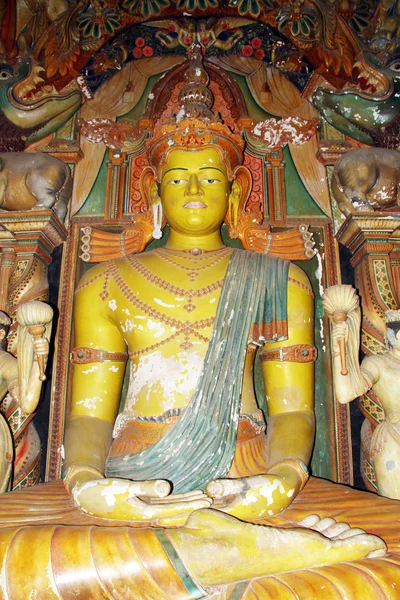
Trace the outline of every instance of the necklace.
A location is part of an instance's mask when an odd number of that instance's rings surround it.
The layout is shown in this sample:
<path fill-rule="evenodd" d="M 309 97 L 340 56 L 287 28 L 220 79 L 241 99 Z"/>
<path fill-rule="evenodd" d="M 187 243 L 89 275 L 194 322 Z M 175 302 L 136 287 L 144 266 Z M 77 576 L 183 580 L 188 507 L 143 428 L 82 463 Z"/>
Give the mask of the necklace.
<path fill-rule="evenodd" d="M 190 281 L 194 281 L 198 276 L 199 272 L 209 268 L 215 266 L 232 253 L 232 249 L 226 247 L 218 250 L 194 257 L 182 254 L 182 252 L 179 252 L 165 248 L 159 248 L 154 250 L 153 253 L 160 259 L 174 266 L 180 270 L 186 272 L 187 275 Z M 190 261 L 189 265 L 182 264 L 173 259 L 173 257 L 182 258 Z M 206 258 L 207 263 L 203 264 Z"/>
<path fill-rule="evenodd" d="M 196 289 L 186 289 L 177 287 L 148 270 L 141 262 L 136 259 L 134 255 L 129 255 L 127 259 L 131 266 L 146 279 L 153 284 L 178 296 L 182 296 L 188 299 L 187 303 L 183 307 L 187 312 L 191 312 L 197 308 L 192 299 L 200 297 L 210 294 L 218 289 L 222 288 L 223 282 L 225 280 L 222 279 L 202 288 Z"/>
<path fill-rule="evenodd" d="M 134 352 L 130 352 L 130 356 L 132 357 L 152 351 L 182 334 L 185 340 L 179 344 L 184 349 L 188 349 L 194 345 L 190 340 L 191 335 L 192 336 L 203 342 L 209 342 L 209 338 L 201 334 L 199 330 L 207 328 L 213 325 L 215 317 L 192 322 L 182 320 L 163 314 L 139 299 L 125 280 L 117 267 L 114 263 L 110 263 L 109 274 L 123 294 L 131 304 L 154 319 L 164 323 L 175 330 L 170 336 L 163 340 L 146 348 Z"/>

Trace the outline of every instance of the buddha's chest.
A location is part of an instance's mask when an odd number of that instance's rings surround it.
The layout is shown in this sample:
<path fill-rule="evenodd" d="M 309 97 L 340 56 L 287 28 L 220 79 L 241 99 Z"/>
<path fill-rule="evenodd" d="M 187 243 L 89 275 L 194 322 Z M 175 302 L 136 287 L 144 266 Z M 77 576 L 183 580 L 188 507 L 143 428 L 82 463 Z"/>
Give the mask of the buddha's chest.
<path fill-rule="evenodd" d="M 171 260 L 161 260 L 157 254 L 149 257 L 132 257 L 112 272 L 107 300 L 111 318 L 117 325 L 127 344 L 132 358 L 162 348 L 168 355 L 172 351 L 187 350 L 194 347 L 204 355 L 204 348 L 208 343 L 223 284 L 230 252 L 222 252 L 221 257 L 192 261 L 185 258 L 179 262 L 173 254 Z"/>

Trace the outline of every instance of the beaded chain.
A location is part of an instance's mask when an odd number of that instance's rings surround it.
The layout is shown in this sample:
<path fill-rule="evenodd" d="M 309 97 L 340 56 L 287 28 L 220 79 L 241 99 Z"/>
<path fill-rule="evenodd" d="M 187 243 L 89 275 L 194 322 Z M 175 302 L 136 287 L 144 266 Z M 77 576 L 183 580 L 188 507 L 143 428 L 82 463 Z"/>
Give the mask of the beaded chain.
<path fill-rule="evenodd" d="M 177 337 L 183 332 L 184 340 L 179 346 L 185 349 L 190 349 L 193 345 L 190 339 L 191 335 L 204 342 L 209 342 L 210 339 L 200 334 L 198 330 L 211 326 L 214 322 L 214 317 L 193 322 L 180 320 L 170 316 L 161 313 L 138 298 L 124 279 L 115 264 L 111 262 L 110 267 L 110 274 L 118 287 L 129 302 L 149 316 L 172 327 L 176 328 L 175 332 L 167 338 L 142 350 L 130 353 L 131 357 L 146 353 L 155 349 Z"/>
<path fill-rule="evenodd" d="M 226 248 L 226 247 L 213 252 L 197 256 L 185 255 L 181 252 L 174 251 L 166 248 L 160 248 L 153 250 L 153 253 L 160 259 L 174 266 L 180 270 L 185 271 L 189 279 L 193 282 L 198 276 L 199 272 L 216 265 L 232 253 L 232 248 Z M 191 264 L 190 266 L 184 265 L 172 259 L 173 256 L 189 259 Z M 205 259 L 209 260 L 206 265 L 200 263 Z M 214 258 L 210 262 L 209 258 Z M 197 266 L 199 262 L 201 266 Z"/>
<path fill-rule="evenodd" d="M 222 288 L 224 279 L 222 279 L 202 288 L 187 290 L 186 289 L 177 287 L 154 274 L 150 271 L 132 255 L 128 257 L 128 261 L 134 269 L 150 282 L 159 287 L 179 296 L 188 297 L 188 302 L 183 307 L 188 313 L 198 308 L 193 303 L 193 298 L 196 298 L 207 295 L 218 289 Z"/>

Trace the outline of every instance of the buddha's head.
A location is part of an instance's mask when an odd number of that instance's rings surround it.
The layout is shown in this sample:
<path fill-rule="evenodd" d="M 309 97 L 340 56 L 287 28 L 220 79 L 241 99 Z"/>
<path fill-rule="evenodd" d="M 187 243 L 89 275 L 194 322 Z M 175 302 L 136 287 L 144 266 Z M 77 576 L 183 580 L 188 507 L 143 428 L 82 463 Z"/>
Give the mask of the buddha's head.
<path fill-rule="evenodd" d="M 147 153 L 153 179 L 149 185 L 151 202 L 153 206 L 161 203 L 165 219 L 173 230 L 190 235 L 206 235 L 219 228 L 225 220 L 230 224 L 236 224 L 240 203 L 248 193 L 251 186 L 251 173 L 242 165 L 244 143 L 241 135 L 233 132 L 210 111 L 214 99 L 207 85 L 209 77 L 201 65 L 201 49 L 194 49 L 189 67 L 185 77 L 187 82 L 180 95 L 181 107 L 174 123 L 156 127 L 147 147 Z"/>
<path fill-rule="evenodd" d="M 229 206 L 229 198 L 233 203 L 233 197 L 240 198 L 240 190 L 237 182 L 230 183 L 228 176 L 227 168 L 217 151 L 212 148 L 206 148 L 192 152 L 182 150 L 176 150 L 170 153 L 161 170 L 159 190 L 164 215 L 171 228 L 182 233 L 199 235 L 211 233 L 220 227 L 224 220 Z"/>

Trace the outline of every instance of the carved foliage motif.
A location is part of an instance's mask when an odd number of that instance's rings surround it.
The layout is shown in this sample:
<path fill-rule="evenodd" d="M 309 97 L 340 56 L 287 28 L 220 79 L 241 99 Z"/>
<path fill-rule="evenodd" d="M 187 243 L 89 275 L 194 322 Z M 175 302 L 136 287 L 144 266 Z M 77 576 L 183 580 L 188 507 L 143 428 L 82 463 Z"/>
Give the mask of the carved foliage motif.
<path fill-rule="evenodd" d="M 146 151 L 142 150 L 140 154 L 130 156 L 129 169 L 130 178 L 129 179 L 129 191 L 127 213 L 141 213 L 146 212 L 149 208 L 147 205 L 140 183 L 141 174 L 145 168 L 149 166 L 146 156 Z"/>

